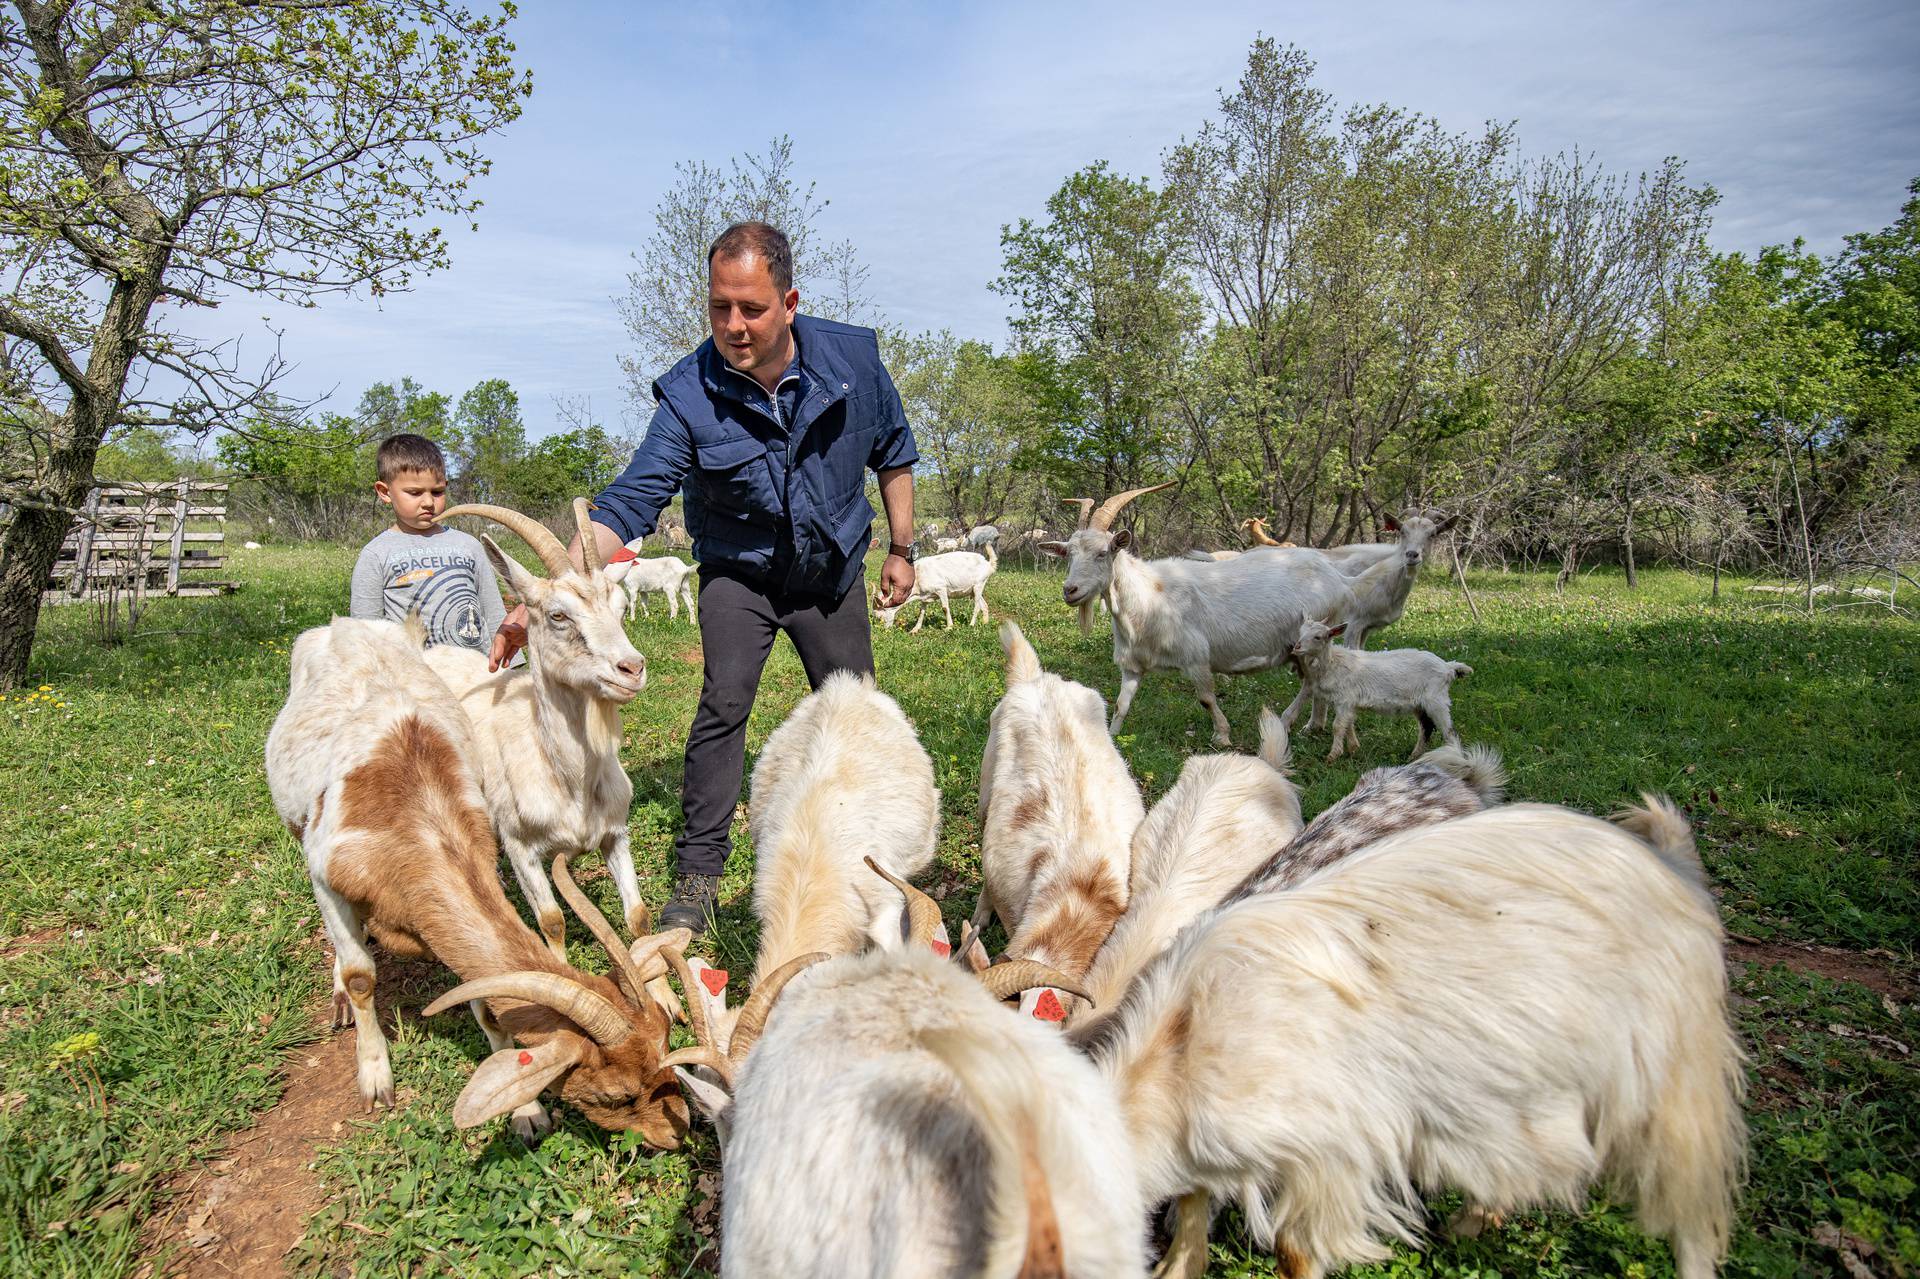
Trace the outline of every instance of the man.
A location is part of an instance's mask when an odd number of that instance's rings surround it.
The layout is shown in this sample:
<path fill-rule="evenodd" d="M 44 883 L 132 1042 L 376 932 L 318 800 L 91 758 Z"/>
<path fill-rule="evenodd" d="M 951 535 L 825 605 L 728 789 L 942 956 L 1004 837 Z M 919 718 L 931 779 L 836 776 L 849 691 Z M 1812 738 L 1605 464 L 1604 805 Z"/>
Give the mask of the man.
<path fill-rule="evenodd" d="M 662 509 L 684 484 L 686 522 L 700 570 L 699 616 L 704 662 L 702 694 L 687 739 L 675 891 L 659 923 L 703 933 L 712 913 L 743 777 L 746 723 L 776 631 L 788 634 L 815 689 L 835 670 L 874 671 L 862 564 L 873 514 L 864 494 L 865 470 L 876 471 L 892 542 L 882 570 L 880 596 L 888 606 L 904 601 L 913 584 L 912 466 L 918 459 L 915 442 L 872 330 L 799 315 L 788 240 L 765 222 L 744 222 L 728 228 L 709 249 L 710 338 L 653 384 L 657 410 L 628 468 L 597 498 L 593 529 L 603 558 L 610 560 L 624 542 L 652 532 Z M 524 610 L 518 608 L 501 627 L 491 654 L 496 670 L 524 641 Z M 577 535 L 569 554 L 581 563 Z"/>

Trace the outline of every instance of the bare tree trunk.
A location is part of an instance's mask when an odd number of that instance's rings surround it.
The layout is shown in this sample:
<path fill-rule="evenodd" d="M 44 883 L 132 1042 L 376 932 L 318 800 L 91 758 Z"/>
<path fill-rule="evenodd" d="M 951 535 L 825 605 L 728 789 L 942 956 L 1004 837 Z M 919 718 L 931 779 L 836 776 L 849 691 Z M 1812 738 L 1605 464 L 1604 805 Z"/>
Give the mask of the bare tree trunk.
<path fill-rule="evenodd" d="M 1627 585 L 1631 589 L 1637 589 L 1638 583 L 1634 544 L 1634 507 L 1630 497 L 1625 504 L 1625 520 L 1623 534 L 1624 559 Z"/>
<path fill-rule="evenodd" d="M 1808 526 L 1801 487 L 1797 472 L 1797 463 L 1792 449 L 1787 447 L 1783 438 L 1783 451 L 1788 458 L 1793 489 L 1795 510 L 1800 528 L 1806 578 L 1806 606 L 1809 616 L 1814 612 L 1815 573 Z"/>
<path fill-rule="evenodd" d="M 1717 539 L 1713 567 L 1713 574 L 1711 602 L 1717 603 L 1719 599 L 1722 564 L 1725 542 L 1725 535 L 1723 531 Z"/>
<path fill-rule="evenodd" d="M 60 548 L 74 516 L 66 511 L 16 505 L 13 519 L 0 540 L 0 692 L 21 688 L 25 683 L 44 590 L 59 556 Z M 75 507 L 87 497 L 84 485 L 48 493 L 48 507 Z"/>
<path fill-rule="evenodd" d="M 1563 593 L 1566 584 L 1576 572 L 1581 551 L 1581 545 L 1577 540 L 1569 543 L 1563 553 L 1563 562 L 1555 581 L 1554 586 L 1556 593 Z"/>

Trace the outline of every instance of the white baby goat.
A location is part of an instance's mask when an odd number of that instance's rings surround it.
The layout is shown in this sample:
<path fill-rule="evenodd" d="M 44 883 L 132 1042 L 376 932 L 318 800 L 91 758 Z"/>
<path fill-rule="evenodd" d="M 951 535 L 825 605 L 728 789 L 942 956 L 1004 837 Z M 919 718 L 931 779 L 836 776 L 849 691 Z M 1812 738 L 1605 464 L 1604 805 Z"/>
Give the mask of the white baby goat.
<path fill-rule="evenodd" d="M 1310 619 L 1302 624 L 1290 652 L 1302 679 L 1300 692 L 1281 717 L 1289 728 L 1303 705 L 1311 699 L 1325 708 L 1333 721 L 1333 743 L 1327 761 L 1337 760 L 1348 746 L 1358 750 L 1358 738 L 1353 726 L 1356 712 L 1363 709 L 1416 715 L 1421 731 L 1411 758 L 1419 758 L 1435 731 L 1452 747 L 1461 745 L 1451 717 L 1450 684 L 1457 678 L 1474 673 L 1470 665 L 1444 659 L 1424 650 L 1400 649 L 1371 652 L 1332 647 L 1331 641 L 1346 629 Z"/>
<path fill-rule="evenodd" d="M 947 629 L 952 629 L 954 623 L 950 605 L 950 595 L 970 592 L 973 602 L 968 625 L 991 619 L 983 590 L 997 567 L 997 554 L 991 542 L 979 552 L 958 550 L 919 559 L 914 566 L 915 582 L 907 597 L 896 606 L 882 607 L 878 588 L 874 597 L 874 612 L 885 628 L 892 628 L 897 613 L 909 604 L 919 601 L 921 608 L 911 632 L 916 634 L 924 623 L 928 600 L 937 597 L 942 606 Z"/>
<path fill-rule="evenodd" d="M 1145 814 L 1139 793 L 1104 726 L 1104 703 L 1095 691 L 1042 670 L 1037 655 L 1016 624 L 1004 621 L 999 632 L 1006 655 L 1006 692 L 992 713 L 979 776 L 982 892 L 971 926 L 977 932 L 997 913 L 1009 935 L 1005 954 L 1048 964 L 1074 978 L 1082 977 L 1128 903 L 1130 841 Z M 1070 1005 L 1051 987 L 1023 996 L 1022 1012 L 1061 1020 Z"/>
<path fill-rule="evenodd" d="M 621 584 L 628 596 L 627 619 L 633 620 L 636 605 L 650 618 L 645 596 L 651 593 L 664 593 L 671 620 L 677 620 L 680 605 L 684 603 L 691 621 L 695 610 L 694 580 L 699 567 L 672 556 L 640 558 L 629 562 Z M 639 552 L 644 538 L 636 538 L 625 544 L 628 550 Z"/>

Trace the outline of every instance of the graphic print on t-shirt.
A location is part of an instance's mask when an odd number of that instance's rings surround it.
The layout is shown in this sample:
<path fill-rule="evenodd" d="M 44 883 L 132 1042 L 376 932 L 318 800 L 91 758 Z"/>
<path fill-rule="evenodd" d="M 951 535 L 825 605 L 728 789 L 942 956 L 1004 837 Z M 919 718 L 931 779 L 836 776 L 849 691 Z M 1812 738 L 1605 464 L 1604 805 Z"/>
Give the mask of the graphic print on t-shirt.
<path fill-rule="evenodd" d="M 478 646 L 482 635 L 477 585 L 477 562 L 472 556 L 438 551 L 390 560 L 384 596 L 385 615 L 392 620 L 404 620 L 411 608 L 417 607 L 430 635 L 471 647 Z"/>

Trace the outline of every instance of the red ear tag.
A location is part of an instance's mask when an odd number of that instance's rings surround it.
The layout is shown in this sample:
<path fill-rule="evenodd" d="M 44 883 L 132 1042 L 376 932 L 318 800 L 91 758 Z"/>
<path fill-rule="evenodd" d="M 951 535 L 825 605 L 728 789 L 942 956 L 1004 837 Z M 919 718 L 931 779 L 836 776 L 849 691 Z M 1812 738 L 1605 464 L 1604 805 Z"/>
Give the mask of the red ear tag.
<path fill-rule="evenodd" d="M 520 1066 L 528 1066 L 532 1064 L 534 1060 L 533 1055 L 527 1051 L 523 1050 L 518 1053 L 517 1060 Z"/>
<path fill-rule="evenodd" d="M 1052 1022 L 1062 1021 L 1065 1015 L 1064 1010 L 1052 989 L 1044 989 L 1036 1003 L 1034 1015 L 1036 1019 Z"/>
<path fill-rule="evenodd" d="M 933 939 L 930 943 L 931 948 L 938 957 L 947 958 L 951 953 L 951 944 L 945 940 Z"/>
<path fill-rule="evenodd" d="M 631 548 L 623 545 L 608 557 L 607 564 L 618 563 L 638 559 L 638 554 Z"/>
<path fill-rule="evenodd" d="M 709 967 L 704 967 L 700 973 L 700 980 L 710 994 L 717 997 L 723 993 L 728 980 L 728 971 Z"/>

